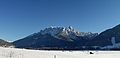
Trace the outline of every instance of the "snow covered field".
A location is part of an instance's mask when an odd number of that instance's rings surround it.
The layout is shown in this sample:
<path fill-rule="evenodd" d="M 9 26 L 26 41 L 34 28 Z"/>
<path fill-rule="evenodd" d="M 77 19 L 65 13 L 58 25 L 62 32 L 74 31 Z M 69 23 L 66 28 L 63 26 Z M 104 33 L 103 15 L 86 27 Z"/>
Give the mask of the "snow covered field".
<path fill-rule="evenodd" d="M 89 54 L 90 51 L 51 51 L 37 50 L 28 50 L 22 49 L 8 48 L 4 48 L 0 47 L 0 58 L 120 58 L 120 51 L 91 51 L 95 53 L 93 54 Z"/>

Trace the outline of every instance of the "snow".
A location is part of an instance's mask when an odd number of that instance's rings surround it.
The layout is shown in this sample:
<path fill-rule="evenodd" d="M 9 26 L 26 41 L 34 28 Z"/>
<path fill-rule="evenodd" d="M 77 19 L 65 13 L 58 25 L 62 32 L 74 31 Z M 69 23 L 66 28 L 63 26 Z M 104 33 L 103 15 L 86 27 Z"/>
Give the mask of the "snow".
<path fill-rule="evenodd" d="M 111 41 L 113 45 L 114 47 L 116 43 L 115 42 L 115 37 L 112 37 Z"/>
<path fill-rule="evenodd" d="M 100 48 L 102 49 L 111 49 L 116 48 L 120 48 L 120 43 L 117 43 L 113 45 L 110 45 L 106 46 Z"/>
<path fill-rule="evenodd" d="M 120 52 L 118 51 L 91 51 L 95 54 L 89 54 L 90 51 L 52 51 L 38 50 L 29 50 L 23 49 L 9 48 L 4 48 L 0 47 L 0 58 L 11 58 L 9 57 L 14 58 L 97 58 L 95 57 L 100 58 L 119 58 L 120 56 Z"/>
<path fill-rule="evenodd" d="M 108 46 L 101 47 L 101 49 L 111 49 L 116 48 L 120 48 L 120 43 L 116 43 L 115 38 L 116 37 L 112 37 L 111 40 L 112 45 L 108 45 Z"/>

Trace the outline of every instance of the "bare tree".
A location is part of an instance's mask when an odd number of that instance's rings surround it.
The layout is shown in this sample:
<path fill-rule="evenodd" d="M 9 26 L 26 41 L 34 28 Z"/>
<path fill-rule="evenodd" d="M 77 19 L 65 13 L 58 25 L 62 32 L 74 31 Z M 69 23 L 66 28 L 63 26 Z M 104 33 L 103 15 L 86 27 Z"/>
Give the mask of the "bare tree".
<path fill-rule="evenodd" d="M 9 53 L 8 51 L 7 57 L 9 58 L 13 58 L 15 56 L 15 52 L 11 51 Z"/>

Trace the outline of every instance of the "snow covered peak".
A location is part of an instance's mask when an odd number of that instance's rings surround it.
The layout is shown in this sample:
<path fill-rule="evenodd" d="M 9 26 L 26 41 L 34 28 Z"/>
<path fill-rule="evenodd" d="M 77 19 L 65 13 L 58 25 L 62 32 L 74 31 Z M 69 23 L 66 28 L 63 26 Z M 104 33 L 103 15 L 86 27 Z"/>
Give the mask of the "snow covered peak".
<path fill-rule="evenodd" d="M 68 28 L 69 30 L 73 30 L 75 29 L 71 26 L 69 26 Z"/>
<path fill-rule="evenodd" d="M 76 31 L 75 30 L 74 28 L 70 26 L 68 27 L 60 27 L 52 26 L 48 28 L 46 28 L 40 31 L 40 34 L 44 35 L 48 34 L 56 38 L 60 39 L 64 37 L 65 38 L 77 38 L 75 37 L 80 35 L 80 32 Z"/>
<path fill-rule="evenodd" d="M 73 31 L 71 29 L 73 28 L 69 27 L 66 27 L 68 28 L 62 27 L 50 26 L 52 27 L 46 28 L 45 29 L 40 31 L 40 33 L 44 35 L 44 34 L 48 34 L 53 35 L 53 36 L 58 34 L 62 32 L 71 31 Z"/>
<path fill-rule="evenodd" d="M 45 29 L 40 31 L 40 32 L 42 35 L 49 34 L 54 36 L 55 35 L 63 31 L 64 28 L 62 27 L 56 27 L 50 26 L 52 27 L 46 28 Z"/>
<path fill-rule="evenodd" d="M 74 29 L 71 27 L 60 27 L 52 26 L 48 28 L 46 28 L 40 31 L 40 32 L 42 35 L 49 34 L 53 36 L 55 36 L 59 34 L 66 33 L 63 35 L 68 35 L 68 33 L 73 32 L 74 32 Z"/>
<path fill-rule="evenodd" d="M 95 34 L 93 34 L 89 32 L 88 33 L 76 31 L 72 26 L 66 27 L 60 27 L 52 26 L 48 28 L 46 28 L 40 31 L 40 34 L 44 35 L 48 34 L 53 36 L 56 37 L 62 36 L 68 38 L 75 38 L 77 36 L 89 36 L 90 37 L 94 35 Z"/>

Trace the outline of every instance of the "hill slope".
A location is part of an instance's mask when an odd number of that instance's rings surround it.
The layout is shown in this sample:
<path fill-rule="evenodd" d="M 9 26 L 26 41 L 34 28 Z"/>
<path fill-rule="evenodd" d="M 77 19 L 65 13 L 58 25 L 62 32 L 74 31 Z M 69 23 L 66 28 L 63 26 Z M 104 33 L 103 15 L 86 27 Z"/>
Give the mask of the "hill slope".
<path fill-rule="evenodd" d="M 10 43 L 4 40 L 0 39 L 0 46 L 5 47 L 13 46 L 12 45 L 12 43 Z"/>

